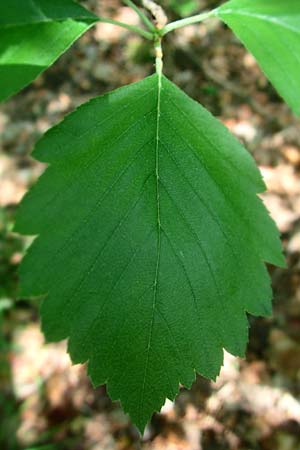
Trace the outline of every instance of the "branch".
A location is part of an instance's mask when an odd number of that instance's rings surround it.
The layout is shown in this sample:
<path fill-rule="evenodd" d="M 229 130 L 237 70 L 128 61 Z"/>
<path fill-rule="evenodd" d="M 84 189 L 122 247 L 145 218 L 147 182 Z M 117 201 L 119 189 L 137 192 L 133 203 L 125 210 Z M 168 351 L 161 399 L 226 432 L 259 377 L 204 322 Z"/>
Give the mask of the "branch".
<path fill-rule="evenodd" d="M 145 9 L 147 9 L 152 15 L 155 20 L 156 26 L 156 30 L 162 30 L 166 25 L 168 21 L 166 14 L 162 7 L 154 2 L 153 0 L 142 0 L 142 3 Z"/>

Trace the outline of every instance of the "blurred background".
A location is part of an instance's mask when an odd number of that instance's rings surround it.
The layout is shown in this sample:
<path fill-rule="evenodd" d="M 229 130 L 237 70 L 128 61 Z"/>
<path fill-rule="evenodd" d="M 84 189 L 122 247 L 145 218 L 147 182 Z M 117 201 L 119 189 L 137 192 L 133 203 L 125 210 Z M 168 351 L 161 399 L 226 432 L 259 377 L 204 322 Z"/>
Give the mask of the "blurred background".
<path fill-rule="evenodd" d="M 128 449 L 253 450 L 300 450 L 300 155 L 300 138 L 299 123 L 268 82 L 253 59 L 226 27 L 215 19 L 204 23 L 178 30 L 167 37 L 164 44 L 166 75 L 192 97 L 203 104 L 227 126 L 245 145 L 257 161 L 269 190 L 262 197 L 281 230 L 288 266 L 287 270 L 270 268 L 274 291 L 274 316 L 267 319 L 251 318 L 250 340 L 246 361 L 225 354 L 225 365 L 216 384 L 199 377 L 190 391 L 183 389 L 174 403 L 167 401 L 161 413 L 154 416 L 146 431 L 141 444 L 138 434 L 117 403 L 111 404 L 103 386 L 93 391 L 84 366 L 71 366 L 64 343 L 45 345 L 39 324 L 39 302 L 17 299 L 18 265 L 30 241 L 11 232 L 17 205 L 26 191 L 45 168 L 30 158 L 30 153 L 35 142 L 47 129 L 61 120 L 65 114 L 92 97 L 140 79 L 154 71 L 151 44 L 123 29 L 105 24 L 98 24 L 84 36 L 46 72 L 27 88 L 0 107 L 0 400 L 0 450 L 124 450 Z M 81 3 L 99 14 L 133 24 L 137 23 L 136 14 L 116 0 L 88 0 Z M 169 19 L 177 19 L 223 3 L 211 0 L 162 0 Z"/>

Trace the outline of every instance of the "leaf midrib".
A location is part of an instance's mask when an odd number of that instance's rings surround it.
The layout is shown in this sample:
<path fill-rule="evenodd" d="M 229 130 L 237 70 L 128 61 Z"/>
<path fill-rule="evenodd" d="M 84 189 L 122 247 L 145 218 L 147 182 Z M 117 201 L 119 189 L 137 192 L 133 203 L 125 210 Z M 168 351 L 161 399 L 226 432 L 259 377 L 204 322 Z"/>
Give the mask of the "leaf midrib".
<path fill-rule="evenodd" d="M 160 140 L 159 136 L 160 132 L 161 100 L 162 84 L 162 74 L 158 72 L 157 77 L 157 105 L 156 126 L 155 149 L 155 168 L 156 190 L 157 219 L 157 252 L 155 272 L 155 276 L 153 286 L 153 293 L 152 310 L 147 347 L 147 353 L 144 373 L 143 378 L 143 382 L 142 389 L 139 406 L 139 411 L 138 415 L 140 416 L 140 411 L 144 401 L 144 396 L 149 360 L 153 330 L 157 298 L 158 282 L 161 252 L 161 221 L 160 210 L 159 171 L 159 144 Z"/>

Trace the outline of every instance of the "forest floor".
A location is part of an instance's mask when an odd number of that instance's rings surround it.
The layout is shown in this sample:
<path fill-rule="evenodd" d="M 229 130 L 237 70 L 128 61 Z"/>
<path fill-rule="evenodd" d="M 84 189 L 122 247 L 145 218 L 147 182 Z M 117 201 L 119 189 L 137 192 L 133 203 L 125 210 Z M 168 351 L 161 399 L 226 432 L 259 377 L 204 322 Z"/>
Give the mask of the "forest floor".
<path fill-rule="evenodd" d="M 300 450 L 300 137 L 299 122 L 271 87 L 253 59 L 243 48 L 226 27 L 213 21 L 179 30 L 165 40 L 165 74 L 188 94 L 209 109 L 243 142 L 260 167 L 268 188 L 263 199 L 280 229 L 288 265 L 287 270 L 270 268 L 274 292 L 274 315 L 268 319 L 251 319 L 250 340 L 245 361 L 225 353 L 225 364 L 216 382 L 210 382 L 199 376 L 190 391 L 182 389 L 175 402 L 167 401 L 160 414 L 156 414 L 146 430 L 141 446 L 146 450 Z M 50 127 L 61 120 L 64 115 L 92 97 L 140 79 L 153 72 L 153 55 L 150 45 L 139 37 L 110 25 L 98 24 L 29 87 L 0 107 L 0 319 L 1 323 L 0 392 L 0 450 L 42 449 L 47 450 L 125 450 L 141 448 L 138 434 L 118 405 L 110 401 L 103 386 L 93 391 L 84 366 L 71 366 L 64 343 L 46 345 L 41 334 L 38 315 L 38 301 L 17 300 L 17 268 L 28 242 L 11 232 L 17 205 L 24 194 L 44 170 L 44 166 L 31 159 L 30 152 L 37 139 Z M 100 9 L 98 0 L 89 0 L 84 4 L 102 14 L 136 24 L 136 18 L 132 11 L 115 1 L 102 1 Z M 193 2 L 199 9 L 218 5 L 218 1 L 201 0 Z M 171 18 L 178 2 L 167 1 Z"/>

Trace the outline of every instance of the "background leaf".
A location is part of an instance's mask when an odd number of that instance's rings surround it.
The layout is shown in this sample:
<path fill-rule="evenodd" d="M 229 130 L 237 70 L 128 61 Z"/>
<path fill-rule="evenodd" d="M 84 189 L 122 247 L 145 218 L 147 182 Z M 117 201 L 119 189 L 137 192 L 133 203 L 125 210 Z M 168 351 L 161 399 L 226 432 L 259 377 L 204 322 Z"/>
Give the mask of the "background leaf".
<path fill-rule="evenodd" d="M 264 183 L 251 157 L 221 123 L 164 77 L 153 76 L 95 99 L 84 105 L 47 133 L 37 145 L 33 157 L 50 165 L 45 173 L 22 201 L 15 230 L 25 234 L 39 235 L 29 250 L 21 266 L 22 296 L 46 296 L 42 306 L 42 327 L 47 339 L 55 341 L 69 337 L 69 351 L 74 363 L 89 361 L 89 373 L 95 386 L 106 383 L 112 399 L 118 399 L 141 431 L 153 412 L 160 409 L 166 398 L 174 399 L 180 383 L 190 387 L 196 372 L 210 378 L 216 378 L 223 360 L 223 348 L 236 355 L 243 355 L 248 337 L 248 326 L 246 311 L 257 315 L 268 315 L 271 310 L 271 294 L 269 278 L 263 261 L 284 266 L 277 230 L 256 193 L 264 191 Z"/>
<path fill-rule="evenodd" d="M 257 60 L 266 75 L 296 114 L 300 114 L 300 0 L 232 0 L 219 7 L 216 13 L 234 32 Z"/>
<path fill-rule="evenodd" d="M 0 3 L 0 101 L 4 100 L 24 87 L 32 81 L 44 70 L 48 67 L 83 33 L 97 20 L 95 16 L 71 0 L 42 0 L 28 1 L 10 0 Z"/>

